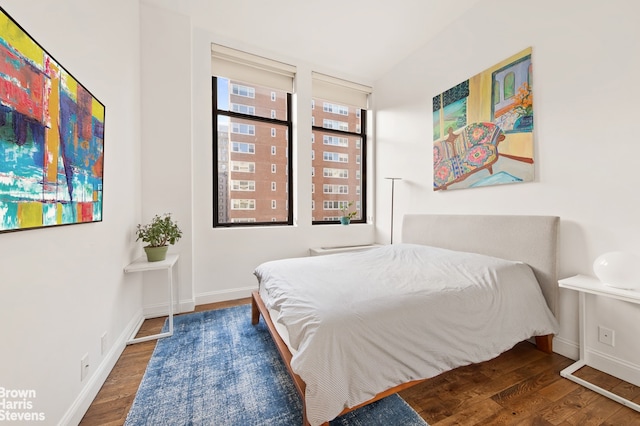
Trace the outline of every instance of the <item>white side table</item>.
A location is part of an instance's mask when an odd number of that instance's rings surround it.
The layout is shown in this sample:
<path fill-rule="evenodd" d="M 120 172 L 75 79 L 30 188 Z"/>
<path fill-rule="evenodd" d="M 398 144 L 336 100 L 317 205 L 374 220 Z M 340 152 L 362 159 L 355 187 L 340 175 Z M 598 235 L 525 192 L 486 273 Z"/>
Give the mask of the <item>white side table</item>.
<path fill-rule="evenodd" d="M 381 244 L 365 244 L 363 245 L 344 246 L 326 247 L 322 247 L 310 248 L 309 252 L 311 256 L 317 256 L 331 254 L 349 252 L 363 251 L 372 249 L 377 247 L 381 247 Z"/>
<path fill-rule="evenodd" d="M 147 261 L 146 256 L 142 256 L 131 263 L 124 268 L 125 273 L 152 271 L 167 269 L 167 276 L 169 295 L 169 329 L 167 332 L 136 338 L 135 337 L 142 323 L 134 331 L 129 339 L 126 343 L 127 345 L 151 340 L 171 336 L 173 335 L 173 267 L 176 263 L 179 257 L 179 254 L 167 254 L 166 259 L 162 261 L 150 262 Z"/>
<path fill-rule="evenodd" d="M 560 372 L 561 376 L 573 381 L 594 391 L 633 409 L 640 412 L 640 405 L 600 387 L 572 374 L 588 364 L 586 349 L 586 293 L 620 300 L 636 304 L 640 304 L 640 291 L 620 289 L 603 285 L 598 279 L 583 275 L 577 275 L 559 281 L 559 287 L 574 290 L 579 292 L 579 347 L 580 359 Z"/>

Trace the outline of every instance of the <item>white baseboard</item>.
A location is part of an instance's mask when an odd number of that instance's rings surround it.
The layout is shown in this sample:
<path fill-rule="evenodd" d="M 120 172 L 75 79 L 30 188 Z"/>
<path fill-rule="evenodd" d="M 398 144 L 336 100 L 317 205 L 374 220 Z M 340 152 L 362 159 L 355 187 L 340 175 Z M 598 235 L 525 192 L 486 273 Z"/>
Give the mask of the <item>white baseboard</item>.
<path fill-rule="evenodd" d="M 143 314 L 144 318 L 155 318 L 165 316 L 167 316 L 169 312 L 169 303 L 159 303 L 161 304 L 147 305 L 143 307 Z M 182 300 L 173 308 L 175 309 L 174 314 L 189 312 L 194 311 L 195 307 L 195 303 L 193 299 L 185 299 L 187 300 Z"/>
<path fill-rule="evenodd" d="M 602 371 L 636 386 L 640 386 L 640 366 L 622 359 L 613 356 L 593 349 L 587 349 L 586 357 L 588 361 L 588 365 L 598 370 Z"/>
<path fill-rule="evenodd" d="M 114 343 L 94 372 L 90 374 L 86 383 L 75 400 L 58 423 L 59 426 L 78 425 L 106 380 L 124 350 L 126 346 L 126 342 L 139 324 L 144 318 L 141 309 L 130 321 Z"/>
<path fill-rule="evenodd" d="M 555 336 L 553 340 L 553 352 L 557 353 L 571 359 L 575 360 L 579 360 L 579 345 L 575 342 L 566 339 L 558 336 Z"/>
<path fill-rule="evenodd" d="M 250 297 L 252 292 L 257 290 L 257 286 L 252 286 L 236 289 L 230 290 L 226 290 L 204 293 L 196 296 L 196 305 L 200 305 L 225 301 L 240 299 Z"/>
<path fill-rule="evenodd" d="M 636 386 L 640 386 L 640 366 L 616 357 L 587 347 L 586 352 L 586 358 L 589 366 L 623 380 Z M 557 336 L 553 339 L 553 348 L 554 352 L 574 360 L 578 360 L 580 356 L 579 344 Z"/>

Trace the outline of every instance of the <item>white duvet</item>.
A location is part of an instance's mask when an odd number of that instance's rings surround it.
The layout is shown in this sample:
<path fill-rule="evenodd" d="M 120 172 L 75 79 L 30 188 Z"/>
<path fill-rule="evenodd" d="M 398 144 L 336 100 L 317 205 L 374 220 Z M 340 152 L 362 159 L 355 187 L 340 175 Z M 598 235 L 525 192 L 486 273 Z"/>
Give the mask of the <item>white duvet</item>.
<path fill-rule="evenodd" d="M 547 306 L 532 270 L 525 264 L 476 254 L 457 252 L 422 245 L 396 244 L 362 252 L 280 260 L 263 263 L 255 270 L 266 306 L 278 314 L 271 319 L 286 327 L 293 355 L 291 366 L 306 384 L 307 420 L 314 426 L 334 418 L 345 408 L 355 406 L 392 387 L 409 381 L 432 377 L 456 367 L 491 359 L 522 341 L 536 335 L 557 334 L 558 323 Z"/>

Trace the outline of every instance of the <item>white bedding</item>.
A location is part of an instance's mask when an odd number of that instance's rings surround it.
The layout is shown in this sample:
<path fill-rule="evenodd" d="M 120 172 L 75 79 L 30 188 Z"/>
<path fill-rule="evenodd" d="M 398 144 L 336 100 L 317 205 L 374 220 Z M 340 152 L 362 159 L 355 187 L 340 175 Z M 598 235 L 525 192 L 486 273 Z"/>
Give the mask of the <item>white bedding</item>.
<path fill-rule="evenodd" d="M 532 271 L 526 264 L 476 254 L 457 252 L 422 245 L 396 244 L 361 252 L 280 260 L 263 263 L 255 269 L 263 300 L 272 313 L 272 320 L 286 329 L 293 355 L 290 365 L 306 384 L 307 420 L 314 426 L 334 418 L 345 408 L 355 406 L 390 388 L 409 381 L 431 377 L 456 367 L 491 359 L 522 341 L 536 335 L 557 334 L 558 323 L 548 308 Z"/>

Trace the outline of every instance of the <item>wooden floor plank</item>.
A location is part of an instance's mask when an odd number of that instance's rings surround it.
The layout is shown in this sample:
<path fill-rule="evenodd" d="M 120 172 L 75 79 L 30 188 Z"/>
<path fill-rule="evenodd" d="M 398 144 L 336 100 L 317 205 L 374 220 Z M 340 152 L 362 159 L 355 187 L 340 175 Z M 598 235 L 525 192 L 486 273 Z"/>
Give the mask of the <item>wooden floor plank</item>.
<path fill-rule="evenodd" d="M 566 379 L 559 376 L 559 371 L 573 361 L 556 354 L 544 354 L 528 342 L 523 342 L 493 360 L 446 372 L 414 387 L 404 390 L 399 394 L 432 426 L 457 425 L 507 425 L 516 424 L 550 426 L 568 426 L 582 424 L 597 424 L 601 426 L 640 426 L 640 414 Z M 131 406 L 156 342 L 152 341 L 127 346 L 82 420 L 81 426 L 122 426 Z M 640 388 L 585 366 L 576 374 L 585 374 L 594 382 L 603 384 L 613 391 L 640 403 Z M 144 321 L 139 335 L 159 333 L 164 321 L 164 317 Z M 197 306 L 196 311 L 225 308 L 250 303 L 250 298 L 240 300 Z"/>

